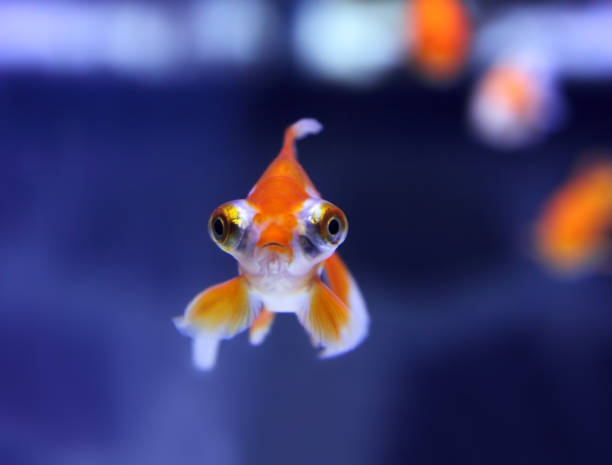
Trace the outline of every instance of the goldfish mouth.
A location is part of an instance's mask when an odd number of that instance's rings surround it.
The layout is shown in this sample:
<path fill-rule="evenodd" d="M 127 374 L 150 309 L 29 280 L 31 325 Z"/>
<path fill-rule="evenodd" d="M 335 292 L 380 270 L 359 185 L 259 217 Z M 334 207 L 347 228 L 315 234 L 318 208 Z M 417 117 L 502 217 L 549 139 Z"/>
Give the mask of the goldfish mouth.
<path fill-rule="evenodd" d="M 258 262 L 262 272 L 267 275 L 280 275 L 285 272 L 292 258 L 291 250 L 286 246 L 277 242 L 268 242 L 261 247 Z"/>
<path fill-rule="evenodd" d="M 262 248 L 263 249 L 270 249 L 273 251 L 283 253 L 288 253 L 290 252 L 288 248 L 284 245 L 278 242 L 269 242 L 265 244 L 264 244 Z"/>

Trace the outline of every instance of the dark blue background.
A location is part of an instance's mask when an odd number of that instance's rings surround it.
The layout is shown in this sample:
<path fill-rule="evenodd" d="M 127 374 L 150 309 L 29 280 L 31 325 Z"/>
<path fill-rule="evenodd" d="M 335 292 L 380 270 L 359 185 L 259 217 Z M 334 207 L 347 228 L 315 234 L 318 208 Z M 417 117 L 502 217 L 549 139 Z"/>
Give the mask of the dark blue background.
<path fill-rule="evenodd" d="M 464 123 L 471 81 L 467 78 L 449 89 L 429 89 L 400 71 L 373 89 L 351 90 L 315 82 L 288 69 L 259 80 L 242 77 L 147 86 L 103 76 L 78 79 L 27 74 L 5 75 L 0 83 L 0 305 L 4 322 L 0 326 L 0 463 L 5 464 L 256 464 L 408 463 L 421 464 L 610 464 L 612 423 L 612 285 L 604 273 L 563 281 L 534 262 L 529 233 L 545 199 L 565 180 L 584 149 L 612 146 L 609 86 L 593 84 L 565 86 L 572 113 L 568 126 L 544 142 L 515 153 L 497 152 L 477 142 Z M 222 345 L 217 369 L 204 375 L 190 366 L 190 341 L 178 334 L 170 321 L 199 290 L 235 275 L 236 263 L 212 244 L 204 228 L 209 214 L 219 203 L 244 196 L 279 150 L 284 126 L 304 116 L 319 118 L 325 132 L 299 143 L 300 160 L 323 195 L 346 210 L 352 228 L 340 251 L 365 293 L 372 319 L 371 335 L 363 346 L 341 358 L 319 361 L 294 316 L 281 314 L 264 346 L 251 348 L 243 335 Z"/>

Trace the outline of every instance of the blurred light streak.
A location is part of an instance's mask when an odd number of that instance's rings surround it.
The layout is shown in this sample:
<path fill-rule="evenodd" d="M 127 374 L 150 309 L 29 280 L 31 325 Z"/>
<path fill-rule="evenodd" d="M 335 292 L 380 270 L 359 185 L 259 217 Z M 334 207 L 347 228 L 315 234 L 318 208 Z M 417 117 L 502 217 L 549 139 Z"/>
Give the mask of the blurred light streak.
<path fill-rule="evenodd" d="M 480 30 L 474 48 L 476 61 L 482 66 L 487 66 L 502 56 L 527 50 L 536 51 L 546 58 L 553 70 L 562 77 L 579 78 L 608 78 L 612 76 L 612 6 L 608 4 L 585 6 L 515 6 L 484 24 Z"/>
<path fill-rule="evenodd" d="M 403 3 L 396 1 L 362 2 L 318 0 L 304 3 L 298 8 L 294 40 L 295 51 L 303 66 L 312 73 L 320 77 L 348 84 L 358 85 L 371 84 L 402 60 L 404 54 L 402 41 L 403 13 Z"/>
<path fill-rule="evenodd" d="M 74 2 L 49 3 L 41 2 L 20 2 L 0 4 L 0 70 L 21 69 L 36 69 L 54 72 L 92 72 L 103 70 L 145 78 L 175 76 L 191 67 L 222 64 L 241 67 L 257 61 L 268 47 L 267 41 L 271 40 L 278 25 L 274 11 L 259 0 L 202 1 L 170 6 L 131 2 L 99 4 L 94 5 Z"/>

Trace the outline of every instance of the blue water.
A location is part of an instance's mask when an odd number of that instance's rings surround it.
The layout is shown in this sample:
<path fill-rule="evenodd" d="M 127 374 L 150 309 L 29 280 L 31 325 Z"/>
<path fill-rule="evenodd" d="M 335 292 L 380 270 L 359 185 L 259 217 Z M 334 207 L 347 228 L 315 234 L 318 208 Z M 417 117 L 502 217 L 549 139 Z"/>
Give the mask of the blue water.
<path fill-rule="evenodd" d="M 463 125 L 466 85 L 442 93 L 396 79 L 377 92 L 348 91 L 289 80 L 231 85 L 203 83 L 145 87 L 101 78 L 77 81 L 28 75 L 5 78 L 0 93 L 0 305 L 4 322 L 0 326 L 0 464 L 217 464 L 408 463 L 429 464 L 606 463 L 610 461 L 612 361 L 612 288 L 609 275 L 596 275 L 561 281 L 534 262 L 528 242 L 530 227 L 547 195 L 567 176 L 582 149 L 612 145 L 608 122 L 599 117 L 612 105 L 612 94 L 604 88 L 568 88 L 575 114 L 571 126 L 546 142 L 516 153 L 498 153 L 478 144 Z M 319 360 L 294 315 L 280 315 L 263 347 L 250 347 L 244 334 L 222 344 L 217 369 L 204 375 L 191 367 L 189 340 L 179 335 L 170 321 L 199 290 L 235 275 L 236 264 L 209 241 L 205 228 L 209 212 L 223 201 L 243 197 L 279 149 L 283 127 L 302 116 L 315 116 L 326 126 L 323 133 L 299 143 L 301 162 L 323 195 L 344 209 L 350 221 L 349 238 L 340 250 L 363 289 L 372 317 L 371 335 L 363 346 L 339 359 Z"/>

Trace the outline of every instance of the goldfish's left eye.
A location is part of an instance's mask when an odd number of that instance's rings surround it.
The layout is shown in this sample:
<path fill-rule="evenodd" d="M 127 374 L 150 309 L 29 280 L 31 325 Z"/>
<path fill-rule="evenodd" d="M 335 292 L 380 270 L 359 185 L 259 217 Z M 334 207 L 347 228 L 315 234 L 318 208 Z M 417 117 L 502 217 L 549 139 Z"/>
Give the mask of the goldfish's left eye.
<path fill-rule="evenodd" d="M 347 230 L 347 221 L 345 215 L 339 208 L 330 205 L 325 210 L 320 226 L 320 231 L 321 235 L 325 241 L 333 245 L 337 245 L 345 238 Z"/>
<path fill-rule="evenodd" d="M 327 225 L 327 237 L 331 243 L 337 242 L 338 237 L 341 232 L 341 228 L 340 221 L 337 217 L 333 217 L 328 220 Z"/>

